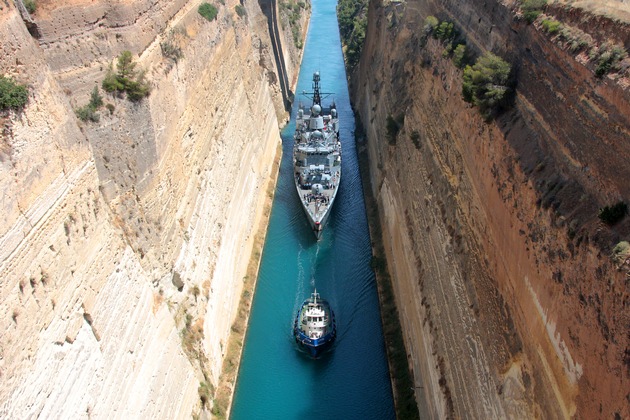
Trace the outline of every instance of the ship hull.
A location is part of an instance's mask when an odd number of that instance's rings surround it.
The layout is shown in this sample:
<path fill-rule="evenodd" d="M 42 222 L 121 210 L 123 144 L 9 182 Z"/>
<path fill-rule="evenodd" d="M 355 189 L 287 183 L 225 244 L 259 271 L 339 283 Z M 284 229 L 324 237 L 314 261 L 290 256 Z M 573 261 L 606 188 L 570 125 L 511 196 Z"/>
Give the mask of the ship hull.
<path fill-rule="evenodd" d="M 322 237 L 323 231 L 328 221 L 333 205 L 336 196 L 337 190 L 336 188 L 331 197 L 325 213 L 316 219 L 315 219 L 311 213 L 311 209 L 309 209 L 309 204 L 306 200 L 302 199 L 300 200 L 302 208 L 304 212 L 309 223 L 311 229 L 315 235 L 318 240 Z M 296 189 L 299 196 L 305 192 L 302 190 L 298 182 L 296 180 Z"/>
<path fill-rule="evenodd" d="M 320 357 L 329 350 L 332 346 L 335 340 L 336 332 L 331 333 L 327 336 L 317 340 L 311 340 L 298 330 L 296 329 L 294 332 L 296 342 L 298 346 L 302 351 L 306 353 L 311 357 L 316 359 Z"/>

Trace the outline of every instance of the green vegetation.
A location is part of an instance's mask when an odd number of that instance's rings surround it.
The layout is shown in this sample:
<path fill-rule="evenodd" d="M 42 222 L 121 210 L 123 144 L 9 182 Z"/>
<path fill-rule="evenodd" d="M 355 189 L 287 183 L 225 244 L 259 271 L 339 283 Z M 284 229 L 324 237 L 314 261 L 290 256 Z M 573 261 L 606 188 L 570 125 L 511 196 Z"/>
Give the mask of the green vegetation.
<path fill-rule="evenodd" d="M 478 106 L 482 114 L 488 118 L 494 110 L 498 109 L 502 104 L 509 90 L 508 83 L 511 70 L 511 66 L 499 57 L 487 51 L 483 56 L 478 58 L 476 62 L 473 66 L 466 66 L 464 70 L 462 92 L 464 100 Z"/>
<path fill-rule="evenodd" d="M 584 51 L 588 51 L 589 59 L 595 67 L 594 71 L 597 77 L 602 77 L 608 73 L 621 72 L 626 71 L 628 66 L 623 63 L 628 56 L 627 52 L 624 45 L 611 42 L 605 42 L 598 47 L 591 36 L 578 28 L 564 24 L 553 18 L 549 17 L 545 17 L 541 22 L 542 29 L 550 35 L 558 35 L 556 40 L 559 44 L 573 53 Z"/>
<path fill-rule="evenodd" d="M 521 8 L 523 12 L 524 17 L 528 23 L 532 23 L 542 13 L 542 9 L 546 6 L 548 0 L 524 0 L 521 4 Z"/>
<path fill-rule="evenodd" d="M 98 86 L 94 86 L 94 87 L 91 93 L 89 105 L 90 106 L 96 109 L 100 108 L 103 104 L 103 99 L 99 92 Z"/>
<path fill-rule="evenodd" d="M 545 32 L 549 33 L 547 34 L 553 35 L 557 33 L 562 29 L 563 25 L 558 21 L 552 18 L 547 18 L 542 20 L 542 26 Z"/>
<path fill-rule="evenodd" d="M 120 95 L 126 93 L 128 99 L 135 102 L 139 101 L 150 94 L 150 85 L 145 79 L 145 71 L 138 72 L 135 68 L 137 63 L 133 62 L 133 57 L 131 51 L 123 51 L 118 58 L 117 65 L 117 71 L 115 74 L 110 66 L 102 83 L 103 89 L 107 92 Z"/>
<path fill-rule="evenodd" d="M 440 40 L 444 41 L 451 40 L 454 36 L 454 26 L 452 22 L 446 21 L 442 21 L 437 26 L 432 33 L 434 38 Z"/>
<path fill-rule="evenodd" d="M 458 44 L 454 49 L 452 58 L 453 62 L 458 68 L 462 68 L 466 65 L 467 59 L 468 54 L 466 46 L 463 44 Z"/>
<path fill-rule="evenodd" d="M 601 221 L 610 226 L 614 225 L 623 219 L 628 212 L 628 207 L 626 203 L 620 200 L 619 202 L 611 206 L 606 206 L 600 209 L 598 216 Z"/>
<path fill-rule="evenodd" d="M 24 0 L 23 3 L 28 12 L 31 14 L 35 13 L 37 8 L 37 5 L 35 0 Z"/>
<path fill-rule="evenodd" d="M 599 47 L 592 49 L 589 55 L 590 59 L 596 63 L 595 73 L 597 77 L 602 77 L 606 74 L 611 72 L 618 71 L 621 69 L 620 65 L 622 60 L 623 60 L 627 57 L 627 53 L 623 45 L 614 44 L 610 42 L 606 42 Z"/>
<path fill-rule="evenodd" d="M 344 50 L 347 68 L 351 71 L 358 64 L 365 39 L 367 26 L 367 12 L 368 0 L 339 0 L 337 7 L 337 12 L 340 34 Z"/>
<path fill-rule="evenodd" d="M 90 121 L 91 122 L 100 122 L 100 115 L 96 112 L 99 108 L 103 106 L 103 99 L 99 92 L 98 86 L 94 86 L 94 88 L 91 94 L 90 101 L 88 104 L 75 110 L 77 117 L 84 122 Z"/>
<path fill-rule="evenodd" d="M 432 33 L 439 24 L 439 20 L 435 17 L 433 16 L 429 16 L 425 19 L 424 32 L 427 36 L 428 35 Z"/>
<path fill-rule="evenodd" d="M 202 3 L 198 8 L 198 13 L 202 16 L 209 21 L 216 19 L 218 12 L 217 8 L 213 5 L 208 3 Z"/>
<path fill-rule="evenodd" d="M 282 16 L 283 30 L 285 26 L 284 21 L 288 21 L 290 27 L 294 42 L 297 48 L 301 49 L 303 47 L 302 32 L 302 28 L 300 22 L 303 10 L 305 10 L 308 5 L 303 1 L 296 2 L 295 0 L 280 3 L 280 12 Z"/>
<path fill-rule="evenodd" d="M 24 85 L 18 84 L 11 78 L 3 76 L 0 76 L 0 111 L 3 111 L 11 109 L 17 111 L 21 110 L 25 106 L 28 101 L 28 88 Z"/>
<path fill-rule="evenodd" d="M 100 122 L 100 115 L 87 105 L 79 108 L 74 111 L 76 115 L 81 121 L 86 122 Z"/>
<path fill-rule="evenodd" d="M 444 45 L 442 56 L 446 58 L 450 55 L 455 66 L 459 68 L 464 68 L 463 77 L 462 93 L 464 100 L 478 106 L 483 116 L 487 119 L 506 102 L 507 95 L 510 90 L 508 86 L 511 70 L 511 66 L 501 58 L 489 52 L 478 58 L 472 66 L 468 64 L 473 61 L 472 53 L 466 46 L 466 42 L 452 22 L 446 21 L 440 22 L 435 16 L 429 16 L 425 19 L 424 28 L 424 36 L 421 42 L 425 44 L 430 35 Z M 388 132 L 394 129 L 394 124 L 388 120 L 387 126 Z"/>
<path fill-rule="evenodd" d="M 242 5 L 238 4 L 235 6 L 235 10 L 238 16 L 242 18 L 243 17 L 246 15 L 246 11 L 244 7 Z"/>
<path fill-rule="evenodd" d="M 468 62 L 469 56 L 464 40 L 452 22 L 448 21 L 444 21 L 440 22 L 435 16 L 429 16 L 425 19 L 424 30 L 424 37 L 422 40 L 423 46 L 426 42 L 426 38 L 430 35 L 435 39 L 441 41 L 444 46 L 442 56 L 445 58 L 452 54 L 452 59 L 454 63 L 458 68 L 463 68 Z"/>

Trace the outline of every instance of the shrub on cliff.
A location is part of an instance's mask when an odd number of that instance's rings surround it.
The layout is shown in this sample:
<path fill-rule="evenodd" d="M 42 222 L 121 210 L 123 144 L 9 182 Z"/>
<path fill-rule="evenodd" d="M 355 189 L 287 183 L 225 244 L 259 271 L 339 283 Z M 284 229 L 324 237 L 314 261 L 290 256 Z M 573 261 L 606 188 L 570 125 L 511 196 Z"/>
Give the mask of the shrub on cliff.
<path fill-rule="evenodd" d="M 202 3 L 198 8 L 198 13 L 202 16 L 209 21 L 216 19 L 218 12 L 217 8 L 213 5 L 208 3 Z"/>
<path fill-rule="evenodd" d="M 464 67 L 467 63 L 468 59 L 468 52 L 465 44 L 458 44 L 453 51 L 453 55 L 452 60 L 456 67 L 460 68 Z"/>
<path fill-rule="evenodd" d="M 35 13 L 37 8 L 37 5 L 35 0 L 24 0 L 23 3 L 28 12 L 31 14 Z"/>
<path fill-rule="evenodd" d="M 483 56 L 479 57 L 473 66 L 466 66 L 464 70 L 463 77 L 462 93 L 464 100 L 478 106 L 482 114 L 487 117 L 502 104 L 509 90 L 508 83 L 511 70 L 511 66 L 501 58 L 487 51 Z"/>
<path fill-rule="evenodd" d="M 561 26 L 560 33 L 560 39 L 563 40 L 570 51 L 575 53 L 575 52 L 586 49 L 590 49 L 593 44 L 593 40 L 591 36 L 578 28 L 569 26 L 565 24 Z"/>
<path fill-rule="evenodd" d="M 3 111 L 11 109 L 17 111 L 22 109 L 28 101 L 28 88 L 24 85 L 16 83 L 13 79 L 4 76 L 0 76 L 0 111 Z"/>
<path fill-rule="evenodd" d="M 235 10 L 238 16 L 242 18 L 243 17 L 246 15 L 246 10 L 242 5 L 238 4 L 235 6 Z"/>
<path fill-rule="evenodd" d="M 454 26 L 452 22 L 447 21 L 443 21 L 434 29 L 433 34 L 434 38 L 439 39 L 437 40 L 447 41 L 453 38 L 455 34 L 454 31 Z"/>
<path fill-rule="evenodd" d="M 601 221 L 610 226 L 614 225 L 623 219 L 628 212 L 628 207 L 626 203 L 620 200 L 619 202 L 611 206 L 606 206 L 600 209 L 598 216 Z"/>
<path fill-rule="evenodd" d="M 523 0 L 521 7 L 524 17 L 528 23 L 532 23 L 542 12 L 542 9 L 547 5 L 547 0 Z"/>
<path fill-rule="evenodd" d="M 424 28 L 423 28 L 425 35 L 429 35 L 432 34 L 435 29 L 439 24 L 439 20 L 434 16 L 430 15 L 425 20 Z"/>
<path fill-rule="evenodd" d="M 95 86 L 91 94 L 90 98 L 90 102 L 86 105 L 75 110 L 75 114 L 76 114 L 78 118 L 85 122 L 89 121 L 94 122 L 100 122 L 100 115 L 96 112 L 103 104 L 103 99 L 99 92 L 98 88 L 99 87 Z"/>
<path fill-rule="evenodd" d="M 90 121 L 91 122 L 100 122 L 100 115 L 92 108 L 88 105 L 84 106 L 76 109 L 75 112 L 76 115 L 81 121 L 86 122 Z"/>
<path fill-rule="evenodd" d="M 171 60 L 176 63 L 183 57 L 183 53 L 180 47 L 170 40 L 165 41 L 160 43 L 161 52 L 164 57 Z"/>
<path fill-rule="evenodd" d="M 115 74 L 110 65 L 105 78 L 102 83 L 102 87 L 107 92 L 120 95 L 126 92 L 128 100 L 138 101 L 150 94 L 150 85 L 146 80 L 144 71 L 137 72 L 135 68 L 137 63 L 133 62 L 133 57 L 131 51 L 123 51 L 118 58 L 117 65 L 117 71 Z"/>
<path fill-rule="evenodd" d="M 618 71 L 621 69 L 620 64 L 627 56 L 627 52 L 623 45 L 619 45 L 608 42 L 606 42 L 599 47 L 592 50 L 589 58 L 596 63 L 596 67 L 595 72 L 596 76 L 601 77 L 608 73 Z"/>
<path fill-rule="evenodd" d="M 544 31 L 551 35 L 553 35 L 559 32 L 562 28 L 562 24 L 558 21 L 552 18 L 548 18 L 550 19 L 545 19 L 541 22 Z"/>

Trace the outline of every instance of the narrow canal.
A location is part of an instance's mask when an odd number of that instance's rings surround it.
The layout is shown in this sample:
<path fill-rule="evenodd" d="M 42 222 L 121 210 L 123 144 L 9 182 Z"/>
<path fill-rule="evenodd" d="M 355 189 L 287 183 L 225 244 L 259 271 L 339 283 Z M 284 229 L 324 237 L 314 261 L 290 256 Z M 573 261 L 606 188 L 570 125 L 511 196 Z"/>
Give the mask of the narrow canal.
<path fill-rule="evenodd" d="M 371 250 L 354 137 L 354 119 L 350 105 L 335 9 L 337 0 L 314 0 L 312 6 L 312 14 L 290 124 L 282 131 L 283 157 L 247 333 L 231 414 L 231 419 L 294 419 L 307 417 L 333 419 L 391 419 L 395 417 L 392 394 L 382 332 L 375 278 L 370 266 Z M 322 101 L 328 107 L 333 96 L 339 110 L 343 160 L 341 184 L 330 219 L 319 243 L 311 231 L 298 199 L 292 177 L 292 139 L 298 100 L 310 105 L 310 100 L 299 93 L 310 90 L 313 71 L 320 71 L 322 91 L 336 93 Z M 336 315 L 338 331 L 337 340 L 331 351 L 318 360 L 313 360 L 297 350 L 292 337 L 292 323 L 302 301 L 315 289 L 330 302 Z"/>

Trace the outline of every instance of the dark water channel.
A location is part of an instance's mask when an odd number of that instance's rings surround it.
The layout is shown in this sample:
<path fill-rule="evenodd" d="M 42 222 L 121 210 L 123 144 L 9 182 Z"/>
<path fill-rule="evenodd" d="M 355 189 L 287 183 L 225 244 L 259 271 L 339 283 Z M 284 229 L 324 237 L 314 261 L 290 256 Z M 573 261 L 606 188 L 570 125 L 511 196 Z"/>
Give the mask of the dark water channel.
<path fill-rule="evenodd" d="M 312 7 L 312 15 L 290 124 L 283 130 L 283 157 L 247 333 L 231 415 L 231 419 L 295 419 L 308 417 L 323 419 L 390 419 L 395 418 L 374 275 L 370 267 L 371 249 L 354 138 L 354 119 L 350 106 L 335 10 L 337 0 L 314 0 Z M 310 105 L 309 100 L 298 93 L 310 90 L 313 71 L 320 71 L 322 92 L 333 92 L 340 118 L 343 160 L 340 189 L 322 239 L 318 242 L 311 231 L 298 199 L 292 179 L 292 137 L 298 100 Z M 331 351 L 318 360 L 312 360 L 298 350 L 292 338 L 292 323 L 301 302 L 310 295 L 314 287 L 330 302 L 336 315 L 338 331 L 337 341 Z M 323 100 L 323 105 L 328 106 L 332 97 Z"/>

